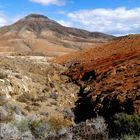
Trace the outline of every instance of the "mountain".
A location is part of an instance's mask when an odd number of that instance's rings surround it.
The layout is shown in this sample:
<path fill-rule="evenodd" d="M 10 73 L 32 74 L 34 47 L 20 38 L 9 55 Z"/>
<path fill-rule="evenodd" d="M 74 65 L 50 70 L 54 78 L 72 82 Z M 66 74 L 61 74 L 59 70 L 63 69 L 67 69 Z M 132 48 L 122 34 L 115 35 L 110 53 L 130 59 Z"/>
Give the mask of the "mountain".
<path fill-rule="evenodd" d="M 44 53 L 52 56 L 53 55 L 60 55 L 82 49 L 88 47 L 93 47 L 107 42 L 111 39 L 115 37 L 113 36 L 97 32 L 89 32 L 84 30 L 73 28 L 66 27 L 61 25 L 55 21 L 52 20 L 45 16 L 36 14 L 31 14 L 9 26 L 7 26 L 0 28 L 0 52 L 7 53 L 13 52 L 28 53 Z"/>

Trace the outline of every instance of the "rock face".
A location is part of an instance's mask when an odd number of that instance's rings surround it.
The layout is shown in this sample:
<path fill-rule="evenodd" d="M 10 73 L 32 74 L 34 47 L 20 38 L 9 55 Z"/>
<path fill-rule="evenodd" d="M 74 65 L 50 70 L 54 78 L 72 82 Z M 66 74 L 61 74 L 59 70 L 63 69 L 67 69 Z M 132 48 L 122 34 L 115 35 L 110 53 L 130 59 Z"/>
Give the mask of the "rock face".
<path fill-rule="evenodd" d="M 85 118 L 92 118 L 90 117 L 101 115 L 107 118 L 115 114 L 120 112 L 124 112 L 130 114 L 140 114 L 140 85 L 139 87 L 140 79 L 140 66 L 139 68 L 140 60 L 140 35 L 131 35 L 125 37 L 119 38 L 115 40 L 111 43 L 102 47 L 91 49 L 85 50 L 74 54 L 61 57 L 55 60 L 55 61 L 63 64 L 68 66 L 69 68 L 65 74 L 69 76 L 71 80 L 81 87 L 79 94 L 80 99 L 76 102 L 75 115 L 77 116 L 76 121 L 82 121 L 87 119 Z"/>
<path fill-rule="evenodd" d="M 63 54 L 73 52 L 80 49 L 87 47 L 93 47 L 107 42 L 114 37 L 112 36 L 97 32 L 89 32 L 84 30 L 66 27 L 65 27 L 43 15 L 31 14 L 11 25 L 0 28 L 0 52 L 14 53 L 19 53 L 19 52 L 23 54 L 34 54 L 38 55 L 42 53 L 52 56 L 63 55 Z"/>

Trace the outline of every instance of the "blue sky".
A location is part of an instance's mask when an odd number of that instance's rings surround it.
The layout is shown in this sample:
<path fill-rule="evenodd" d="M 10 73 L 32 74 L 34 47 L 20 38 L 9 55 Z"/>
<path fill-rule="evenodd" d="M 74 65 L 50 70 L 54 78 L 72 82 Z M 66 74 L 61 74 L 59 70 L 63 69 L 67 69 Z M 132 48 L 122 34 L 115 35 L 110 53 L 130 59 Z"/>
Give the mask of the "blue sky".
<path fill-rule="evenodd" d="M 111 34 L 118 35 L 134 33 L 140 33 L 140 0 L 0 0 L 0 26 L 4 26 L 5 25 L 10 24 L 27 15 L 31 13 L 36 13 L 45 15 L 52 19 L 53 19 L 66 26 L 70 26 L 74 27 L 81 28 L 91 31 L 97 31 L 106 33 Z"/>

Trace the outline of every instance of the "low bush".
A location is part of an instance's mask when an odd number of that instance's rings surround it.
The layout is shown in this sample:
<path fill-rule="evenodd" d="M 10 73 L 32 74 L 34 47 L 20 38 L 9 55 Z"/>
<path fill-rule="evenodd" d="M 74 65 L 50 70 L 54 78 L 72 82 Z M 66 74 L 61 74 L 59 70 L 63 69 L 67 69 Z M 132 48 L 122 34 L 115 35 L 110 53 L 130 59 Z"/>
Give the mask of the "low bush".
<path fill-rule="evenodd" d="M 55 117 L 56 116 L 52 117 L 48 120 L 48 124 L 49 124 L 52 132 L 56 132 L 60 130 L 61 129 L 66 127 L 66 128 L 70 126 L 71 124 L 72 123 L 63 119 L 65 118 L 57 116 Z"/>
<path fill-rule="evenodd" d="M 29 120 L 25 119 L 23 119 L 19 121 L 17 120 L 16 120 L 13 122 L 12 123 L 21 133 L 22 131 L 22 133 L 30 130 L 29 127 Z"/>
<path fill-rule="evenodd" d="M 0 123 L 0 139 L 3 140 L 19 140 L 19 138 L 20 134 L 17 128 L 13 125 L 4 123 Z"/>
<path fill-rule="evenodd" d="M 135 135 L 124 135 L 123 137 L 122 135 L 122 140 L 140 140 L 140 137 Z"/>
<path fill-rule="evenodd" d="M 121 113 L 114 115 L 112 120 L 113 121 L 109 122 L 109 133 L 111 137 L 120 137 L 126 135 L 134 135 L 139 136 L 140 134 L 140 116 L 138 115 L 129 115 L 124 113 Z"/>
<path fill-rule="evenodd" d="M 30 126 L 30 129 L 32 133 L 35 137 L 36 138 L 45 139 L 43 138 L 47 137 L 48 133 L 49 135 L 50 130 L 50 126 L 46 123 L 40 120 L 35 120 L 31 122 L 29 128 Z"/>

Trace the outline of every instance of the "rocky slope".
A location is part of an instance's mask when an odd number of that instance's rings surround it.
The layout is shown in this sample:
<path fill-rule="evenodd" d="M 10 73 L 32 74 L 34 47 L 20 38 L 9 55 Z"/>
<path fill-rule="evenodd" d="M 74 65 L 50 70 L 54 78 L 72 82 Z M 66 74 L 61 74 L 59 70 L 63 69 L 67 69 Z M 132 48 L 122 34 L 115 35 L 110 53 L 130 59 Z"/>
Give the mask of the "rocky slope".
<path fill-rule="evenodd" d="M 63 124 L 68 125 L 72 125 L 74 116 L 71 110 L 71 108 L 75 106 L 75 102 L 77 99 L 77 94 L 79 91 L 79 87 L 68 81 L 69 78 L 60 74 L 66 70 L 63 66 L 48 63 L 48 58 L 44 57 L 1 57 L 0 60 L 0 121 L 5 122 L 9 121 L 13 119 L 20 119 L 26 117 L 30 117 L 44 118 L 47 120 L 54 118 L 60 120 Z"/>
<path fill-rule="evenodd" d="M 72 113 L 72 108 L 75 108 L 75 103 L 78 99 L 78 94 L 80 90 L 80 87 L 73 83 L 68 76 L 64 75 L 64 72 L 67 71 L 67 68 L 60 65 L 48 62 L 49 58 L 45 57 L 37 56 L 8 56 L 6 57 L 0 57 L 0 139 L 3 140 L 79 140 L 77 139 L 84 140 L 88 138 L 88 140 L 92 140 L 96 138 L 99 140 L 102 139 L 107 140 L 108 136 L 106 131 L 107 127 L 103 118 L 98 118 L 87 121 L 79 124 L 75 124 L 74 120 L 75 116 L 73 112 Z"/>
<path fill-rule="evenodd" d="M 108 118 L 119 112 L 124 112 L 130 114 L 136 114 L 140 115 L 140 69 L 139 64 L 140 66 L 140 35 L 129 35 L 129 36 L 117 38 L 109 44 L 96 48 L 84 50 L 80 52 L 75 53 L 71 55 L 62 56 L 62 57 L 55 59 L 56 62 L 65 65 L 69 67 L 68 71 L 64 73 L 69 76 L 71 80 L 81 87 L 79 94 L 79 99 L 76 103 L 76 108 L 74 108 L 75 115 L 77 116 L 76 121 L 82 121 L 95 116 L 101 115 Z"/>
<path fill-rule="evenodd" d="M 0 28 L 0 50 L 1 54 L 8 53 L 20 53 L 18 52 L 25 54 L 36 54 L 36 56 L 39 52 L 39 56 L 42 53 L 46 54 L 49 56 L 57 56 L 76 51 L 77 50 L 87 47 L 96 46 L 107 42 L 114 37 L 112 36 L 97 32 L 89 32 L 84 30 L 72 28 L 65 27 L 52 20 L 47 17 L 43 16 L 44 15 L 31 14 L 11 25 Z"/>

